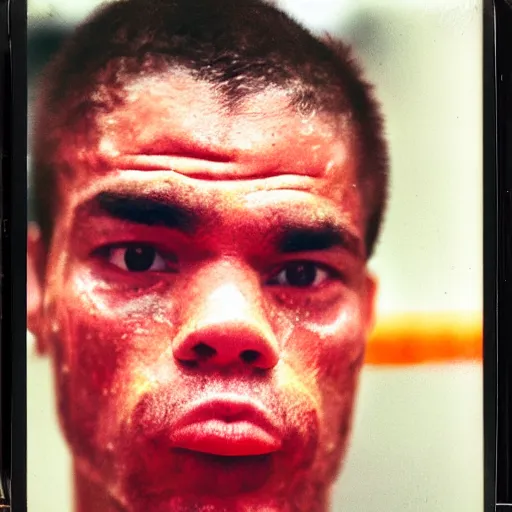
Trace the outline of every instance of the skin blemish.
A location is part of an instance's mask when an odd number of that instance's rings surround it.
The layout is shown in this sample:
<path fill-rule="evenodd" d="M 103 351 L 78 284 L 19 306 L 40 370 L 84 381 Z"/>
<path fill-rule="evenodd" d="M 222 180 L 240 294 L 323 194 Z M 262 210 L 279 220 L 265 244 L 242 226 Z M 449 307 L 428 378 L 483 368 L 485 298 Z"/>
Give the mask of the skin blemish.
<path fill-rule="evenodd" d="M 114 142 L 106 137 L 101 139 L 100 144 L 98 148 L 99 153 L 106 157 L 110 158 L 114 158 L 119 156 L 120 154 L 119 150 L 115 146 Z M 112 125 L 115 124 L 115 121 L 111 119 L 107 121 Z"/>
<path fill-rule="evenodd" d="M 51 324 L 51 331 L 54 335 L 59 333 L 61 329 L 60 323 L 56 320 L 53 320 Z"/>
<path fill-rule="evenodd" d="M 117 314 L 112 309 L 108 301 L 102 298 L 104 295 L 101 290 L 106 288 L 97 284 L 94 279 L 90 279 L 88 275 L 84 278 L 77 278 L 74 283 L 77 295 L 81 296 L 82 300 L 88 303 L 90 308 L 95 310 L 108 317 L 113 317 Z"/>

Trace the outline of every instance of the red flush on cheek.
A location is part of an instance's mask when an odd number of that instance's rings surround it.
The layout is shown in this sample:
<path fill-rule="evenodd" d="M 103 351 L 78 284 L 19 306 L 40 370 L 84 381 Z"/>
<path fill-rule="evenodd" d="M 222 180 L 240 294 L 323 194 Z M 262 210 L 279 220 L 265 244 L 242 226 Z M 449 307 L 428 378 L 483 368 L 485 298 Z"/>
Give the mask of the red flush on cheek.
<path fill-rule="evenodd" d="M 91 393 L 95 395 L 105 394 L 111 390 L 112 385 L 118 363 L 117 343 L 113 342 L 109 335 L 102 330 L 93 329 L 90 325 L 79 324 L 75 328 L 75 334 L 73 356 L 73 366 L 75 366 L 77 380 L 84 382 Z"/>
<path fill-rule="evenodd" d="M 68 297 L 65 304 L 57 308 L 54 323 L 58 328 L 52 330 L 52 340 L 60 418 L 68 440 L 72 443 L 74 451 L 91 453 L 101 416 L 113 392 L 117 368 L 120 363 L 120 355 L 117 344 L 112 342 L 113 333 L 105 319 L 91 313 L 84 303 L 76 299 L 72 300 Z"/>
<path fill-rule="evenodd" d="M 117 357 L 114 351 L 101 349 L 97 344 L 98 337 L 85 326 L 77 326 L 75 331 L 77 336 L 74 340 L 78 343 L 74 351 L 71 371 L 73 372 L 71 398 L 73 402 L 71 406 L 76 409 L 72 413 L 76 420 L 73 428 L 80 433 L 79 438 L 83 441 L 89 440 L 92 442 L 96 435 L 106 406 L 113 393 L 113 385 L 117 364 Z M 81 344 L 89 343 L 87 347 Z"/>

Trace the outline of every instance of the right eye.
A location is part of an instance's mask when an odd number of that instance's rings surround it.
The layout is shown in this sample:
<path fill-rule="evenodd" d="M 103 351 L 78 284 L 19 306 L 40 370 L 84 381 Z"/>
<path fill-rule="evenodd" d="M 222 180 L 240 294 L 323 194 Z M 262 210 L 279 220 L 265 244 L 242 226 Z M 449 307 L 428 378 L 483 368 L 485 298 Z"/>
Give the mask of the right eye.
<path fill-rule="evenodd" d="M 123 270 L 130 272 L 160 272 L 169 270 L 167 262 L 164 258 L 153 246 L 144 244 L 124 244 L 126 245 L 107 246 L 100 250 L 101 256 L 111 264 Z"/>
<path fill-rule="evenodd" d="M 331 277 L 328 271 L 316 263 L 307 261 L 291 261 L 286 264 L 283 269 L 268 282 L 272 285 L 286 286 L 298 288 L 316 288 L 320 286 Z"/>

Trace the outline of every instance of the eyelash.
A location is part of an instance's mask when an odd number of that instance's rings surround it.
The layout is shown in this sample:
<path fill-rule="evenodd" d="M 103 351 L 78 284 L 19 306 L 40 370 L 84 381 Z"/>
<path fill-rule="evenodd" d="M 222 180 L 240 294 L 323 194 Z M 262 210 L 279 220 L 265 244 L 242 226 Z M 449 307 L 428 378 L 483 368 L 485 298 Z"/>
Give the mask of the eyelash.
<path fill-rule="evenodd" d="M 133 243 L 127 242 L 107 245 L 93 251 L 92 256 L 97 257 L 103 260 L 108 260 L 109 264 L 123 271 L 133 273 L 160 272 L 176 272 L 172 265 L 175 259 L 156 248 L 151 244 L 139 243 L 135 242 Z M 145 256 L 153 256 L 152 262 L 149 268 L 143 268 L 139 270 L 130 270 L 126 261 L 127 255 L 126 251 L 131 249 L 138 250 L 141 256 L 140 251 L 149 250 L 150 254 Z M 154 265 L 154 259 L 157 259 L 160 268 L 150 270 Z M 112 258 L 119 260 L 119 258 L 124 258 L 124 269 L 123 266 L 123 261 L 112 262 Z M 124 256 L 118 254 L 116 259 L 116 251 L 125 251 Z"/>
<path fill-rule="evenodd" d="M 291 270 L 292 270 L 293 266 L 299 267 L 310 266 L 310 270 L 314 269 L 315 273 L 313 283 L 301 285 L 288 285 L 289 287 L 301 289 L 308 288 L 318 288 L 327 281 L 332 279 L 340 281 L 343 280 L 342 274 L 338 271 L 327 265 L 310 260 L 291 260 L 279 267 L 278 272 L 274 272 L 272 276 L 267 282 L 268 285 L 275 286 L 287 286 L 287 285 L 278 281 L 280 276 L 285 277 L 282 275 Z M 321 282 L 318 282 L 318 272 L 321 276 L 320 278 Z"/>

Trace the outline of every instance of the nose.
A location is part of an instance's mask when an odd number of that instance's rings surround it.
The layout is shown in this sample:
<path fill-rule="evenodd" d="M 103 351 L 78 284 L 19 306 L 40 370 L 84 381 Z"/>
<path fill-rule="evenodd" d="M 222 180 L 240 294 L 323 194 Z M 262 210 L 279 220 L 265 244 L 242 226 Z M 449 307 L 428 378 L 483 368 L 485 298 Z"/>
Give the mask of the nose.
<path fill-rule="evenodd" d="M 237 365 L 265 370 L 271 370 L 277 363 L 279 358 L 276 339 L 270 325 L 261 312 L 256 299 L 251 300 L 235 285 L 226 284 L 217 288 L 204 299 L 191 305 L 191 317 L 173 343 L 174 358 L 182 365 L 188 367 L 222 367 Z"/>

